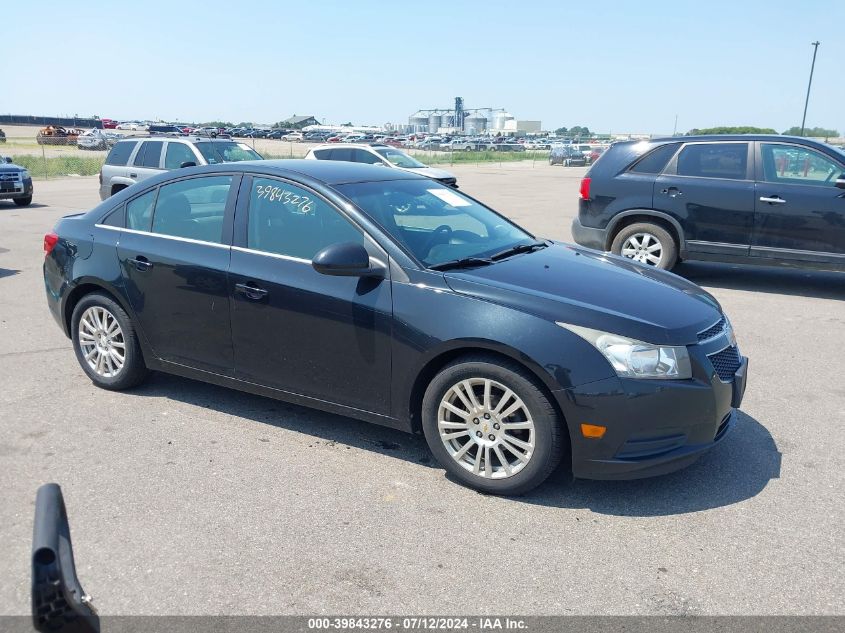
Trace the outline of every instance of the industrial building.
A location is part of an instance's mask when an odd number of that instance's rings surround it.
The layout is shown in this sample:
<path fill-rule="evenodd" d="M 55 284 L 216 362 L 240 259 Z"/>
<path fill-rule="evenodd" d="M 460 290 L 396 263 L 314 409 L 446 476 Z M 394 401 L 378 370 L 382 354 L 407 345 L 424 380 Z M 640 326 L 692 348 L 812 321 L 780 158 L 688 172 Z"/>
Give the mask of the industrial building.
<path fill-rule="evenodd" d="M 409 117 L 407 130 L 410 134 L 423 132 L 433 134 L 441 133 L 446 134 L 464 133 L 472 135 L 522 135 L 541 132 L 541 121 L 531 120 L 518 120 L 503 108 L 487 107 L 465 108 L 462 97 L 456 97 L 454 108 L 448 109 L 440 108 L 420 109 Z"/>

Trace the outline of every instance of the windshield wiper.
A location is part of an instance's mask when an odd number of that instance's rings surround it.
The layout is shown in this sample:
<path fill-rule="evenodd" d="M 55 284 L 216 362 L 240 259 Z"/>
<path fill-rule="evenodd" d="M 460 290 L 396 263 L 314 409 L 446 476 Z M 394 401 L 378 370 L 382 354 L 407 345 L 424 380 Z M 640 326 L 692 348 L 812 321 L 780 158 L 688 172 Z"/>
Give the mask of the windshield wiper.
<path fill-rule="evenodd" d="M 500 251 L 488 257 L 492 261 L 496 261 L 512 255 L 529 252 L 532 252 L 548 246 L 548 243 L 542 241 L 525 244 L 519 244 Z"/>
<path fill-rule="evenodd" d="M 455 269 L 483 266 L 493 263 L 491 259 L 474 257 L 468 257 L 444 262 L 428 266 L 428 269 L 440 271 Z"/>

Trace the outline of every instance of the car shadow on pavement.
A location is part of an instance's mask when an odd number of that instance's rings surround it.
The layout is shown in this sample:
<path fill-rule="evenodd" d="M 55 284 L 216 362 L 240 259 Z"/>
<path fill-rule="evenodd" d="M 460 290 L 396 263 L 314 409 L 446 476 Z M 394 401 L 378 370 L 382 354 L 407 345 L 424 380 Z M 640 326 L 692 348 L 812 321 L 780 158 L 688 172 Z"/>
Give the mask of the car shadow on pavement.
<path fill-rule="evenodd" d="M 24 211 L 36 208 L 45 208 L 49 206 L 41 203 L 33 202 L 23 207 L 16 205 L 10 200 L 4 200 L 0 202 L 0 210 L 15 210 Z"/>
<path fill-rule="evenodd" d="M 13 276 L 20 273 L 20 270 L 14 269 L 9 269 L 1 268 L 0 266 L 0 278 L 8 277 L 9 276 Z"/>
<path fill-rule="evenodd" d="M 703 262 L 685 262 L 678 265 L 673 272 L 701 286 L 818 298 L 845 300 L 845 274 L 838 272 L 830 272 L 758 266 L 735 265 Z"/>
<path fill-rule="evenodd" d="M 738 503 L 759 494 L 771 480 L 780 477 L 781 454 L 767 429 L 748 414 L 739 411 L 737 425 L 725 439 L 690 467 L 669 475 L 630 481 L 593 481 L 573 479 L 568 467 L 561 467 L 540 487 L 524 496 L 507 498 L 512 502 L 573 509 L 588 508 L 597 513 L 620 516 L 659 516 L 699 511 Z M 423 437 L 345 417 L 172 375 L 154 373 L 143 385 L 127 393 L 143 397 L 162 397 L 303 434 L 327 443 L 345 445 L 439 469 Z M 459 485 L 443 471 L 444 477 Z"/>
<path fill-rule="evenodd" d="M 165 397 L 177 401 L 304 434 L 323 442 L 345 445 L 378 453 L 432 467 L 437 466 L 422 436 L 414 435 L 390 428 L 265 397 L 176 376 L 155 372 L 140 386 L 126 393 L 141 396 Z"/>
<path fill-rule="evenodd" d="M 618 516 L 661 516 L 694 512 L 726 506 L 744 501 L 758 495 L 771 480 L 780 477 L 781 455 L 774 440 L 766 428 L 752 417 L 740 411 L 735 428 L 720 443 L 689 467 L 667 475 L 627 481 L 596 481 L 573 479 L 570 473 L 561 469 L 535 491 L 518 499 L 525 503 L 564 508 L 587 508 L 597 513 Z"/>

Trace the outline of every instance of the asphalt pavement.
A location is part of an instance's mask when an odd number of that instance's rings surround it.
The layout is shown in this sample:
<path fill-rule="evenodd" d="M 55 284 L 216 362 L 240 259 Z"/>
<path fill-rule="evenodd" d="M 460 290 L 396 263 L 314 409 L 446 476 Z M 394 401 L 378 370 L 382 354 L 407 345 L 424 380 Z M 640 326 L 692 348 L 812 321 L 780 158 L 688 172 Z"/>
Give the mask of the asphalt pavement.
<path fill-rule="evenodd" d="M 422 439 L 349 419 L 160 373 L 132 392 L 112 393 L 94 387 L 78 366 L 69 343 L 48 313 L 41 274 L 42 238 L 58 217 L 98 203 L 96 177 L 36 182 L 35 201 L 28 209 L 0 203 L 0 614 L 26 614 L 29 609 L 29 553 L 36 488 L 49 480 L 62 484 L 69 513 L 80 580 L 102 614 L 330 614 L 843 614 L 845 543 L 845 353 L 845 275 L 707 264 L 683 264 L 677 271 L 707 288 L 722 302 L 734 325 L 742 352 L 750 358 L 749 382 L 737 429 L 726 440 L 688 469 L 663 477 L 627 482 L 574 481 L 563 471 L 522 499 L 485 496 L 457 485 L 434 463 Z M 542 236 L 568 240 L 582 169 L 526 164 L 455 167 L 461 187 Z"/>

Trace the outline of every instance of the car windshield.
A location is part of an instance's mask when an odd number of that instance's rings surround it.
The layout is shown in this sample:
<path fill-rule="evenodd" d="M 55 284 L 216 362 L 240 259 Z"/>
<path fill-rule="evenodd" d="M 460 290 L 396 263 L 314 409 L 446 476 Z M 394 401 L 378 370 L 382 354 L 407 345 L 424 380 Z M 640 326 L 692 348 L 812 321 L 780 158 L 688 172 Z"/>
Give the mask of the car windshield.
<path fill-rule="evenodd" d="M 341 193 L 357 205 L 420 261 L 428 267 L 437 266 L 460 260 L 489 258 L 515 247 L 535 244 L 535 238 L 496 213 L 453 189 L 431 180 L 414 179 L 343 184 L 334 187 Z"/>
<path fill-rule="evenodd" d="M 246 144 L 242 143 L 222 141 L 209 141 L 205 142 L 196 143 L 196 146 L 209 164 L 215 164 L 225 162 L 233 162 L 253 160 L 262 160 L 261 156 Z"/>
<path fill-rule="evenodd" d="M 376 150 L 377 152 L 392 164 L 398 167 L 407 168 L 425 168 L 426 166 L 404 152 L 391 148 L 381 148 Z"/>

